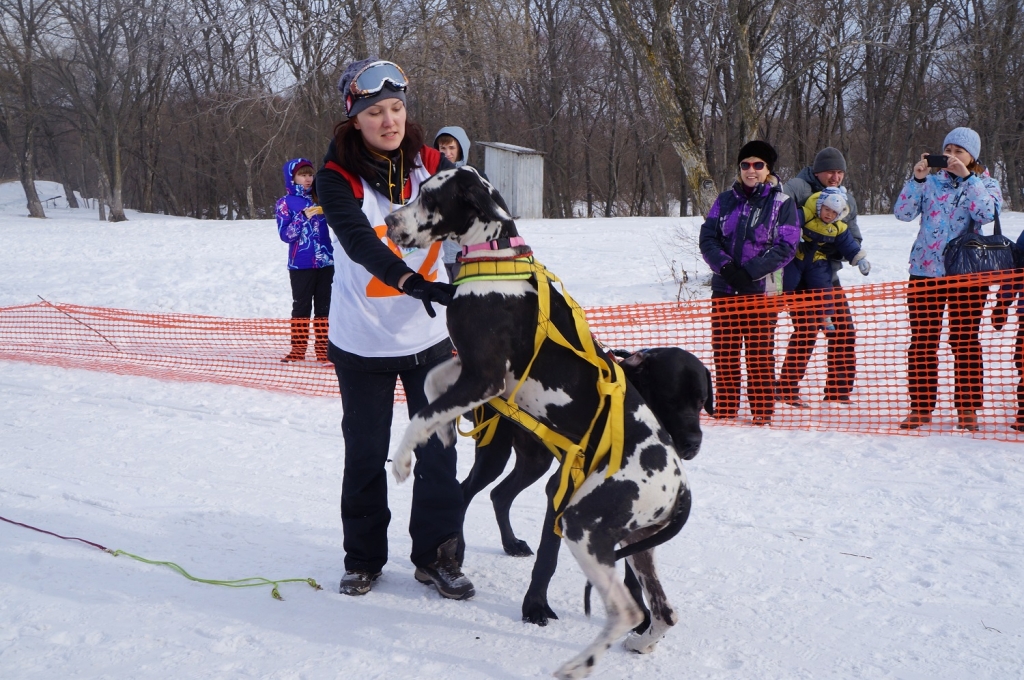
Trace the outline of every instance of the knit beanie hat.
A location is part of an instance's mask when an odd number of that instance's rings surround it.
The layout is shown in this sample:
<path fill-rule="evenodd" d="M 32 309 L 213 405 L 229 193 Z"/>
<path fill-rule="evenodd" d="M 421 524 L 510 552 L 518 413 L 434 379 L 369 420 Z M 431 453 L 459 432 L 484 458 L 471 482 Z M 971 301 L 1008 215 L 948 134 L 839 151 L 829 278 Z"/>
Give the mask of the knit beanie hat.
<path fill-rule="evenodd" d="M 948 133 L 943 142 L 943 150 L 946 145 L 953 144 L 962 147 L 971 155 L 974 160 L 978 159 L 981 149 L 981 142 L 980 135 L 972 129 L 967 127 L 958 127 Z"/>
<path fill-rule="evenodd" d="M 296 163 L 292 170 L 293 177 L 298 174 L 299 170 L 304 168 L 308 168 L 311 174 L 315 174 L 314 168 L 311 162 L 302 158 L 298 163 Z"/>
<path fill-rule="evenodd" d="M 380 60 L 376 58 L 369 58 L 359 61 L 350 63 L 342 74 L 338 84 L 338 88 L 344 99 L 347 118 L 354 118 L 357 114 L 380 101 L 388 99 L 398 99 L 406 103 L 406 92 L 394 87 L 387 81 L 378 93 L 361 97 L 357 97 L 350 92 L 350 86 L 352 82 L 366 66 Z"/>
<path fill-rule="evenodd" d="M 839 171 L 846 172 L 847 166 L 844 156 L 839 150 L 833 147 L 826 147 L 816 154 L 812 167 L 812 174 L 829 171 Z"/>
<path fill-rule="evenodd" d="M 740 149 L 737 159 L 737 165 L 746 158 L 755 157 L 765 161 L 769 170 L 773 172 L 775 163 L 778 159 L 778 154 L 774 148 L 767 142 L 759 140 L 755 140 L 747 143 Z"/>
<path fill-rule="evenodd" d="M 817 199 L 815 211 L 819 218 L 821 217 L 821 211 L 823 207 L 827 207 L 834 211 L 837 215 L 834 221 L 839 221 L 844 219 L 849 213 L 849 207 L 846 199 L 845 192 L 841 187 L 829 187 L 822 191 Z"/>

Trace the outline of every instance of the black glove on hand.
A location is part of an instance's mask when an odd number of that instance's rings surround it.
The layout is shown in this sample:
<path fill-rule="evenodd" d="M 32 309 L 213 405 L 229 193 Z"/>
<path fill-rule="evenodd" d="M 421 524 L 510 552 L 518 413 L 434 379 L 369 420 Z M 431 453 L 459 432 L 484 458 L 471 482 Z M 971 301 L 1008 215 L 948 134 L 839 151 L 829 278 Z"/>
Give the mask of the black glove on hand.
<path fill-rule="evenodd" d="M 447 283 L 438 283 L 426 281 L 423 276 L 418 273 L 414 273 L 406 279 L 402 287 L 402 292 L 409 296 L 422 301 L 428 314 L 432 318 L 437 316 L 431 304 L 433 302 L 446 306 L 452 301 L 457 289 L 454 285 Z"/>
<path fill-rule="evenodd" d="M 720 274 L 734 290 L 739 291 L 747 290 L 752 286 L 753 280 L 747 271 L 742 267 L 731 262 L 724 265 L 721 269 Z"/>

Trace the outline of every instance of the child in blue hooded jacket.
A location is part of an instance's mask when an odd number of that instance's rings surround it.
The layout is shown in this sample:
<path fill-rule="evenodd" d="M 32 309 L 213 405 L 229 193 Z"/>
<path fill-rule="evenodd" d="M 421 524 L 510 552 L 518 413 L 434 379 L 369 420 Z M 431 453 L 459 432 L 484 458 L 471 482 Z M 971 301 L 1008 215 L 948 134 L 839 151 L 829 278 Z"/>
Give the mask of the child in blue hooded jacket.
<path fill-rule="evenodd" d="M 333 248 L 327 223 L 313 190 L 314 170 L 312 163 L 303 157 L 287 161 L 283 167 L 284 181 L 288 193 L 276 203 L 276 218 L 280 239 L 289 244 L 288 267 L 292 293 L 291 349 L 281 362 L 291 362 L 304 360 L 309 338 L 309 319 L 312 311 L 315 341 L 314 345 L 317 361 L 327 362 L 327 340 L 331 290 L 334 274 Z"/>
<path fill-rule="evenodd" d="M 870 272 L 870 264 L 865 258 L 865 254 L 844 221 L 850 211 L 843 187 L 828 187 L 822 191 L 812 194 L 802 208 L 803 224 L 801 228 L 801 241 L 793 259 L 784 268 L 783 283 L 785 292 L 799 289 L 824 291 L 821 296 L 820 327 L 827 332 L 836 331 L 831 319 L 835 315 L 832 293 L 832 266 L 827 253 L 836 252 L 853 265 L 857 266 L 865 277 Z"/>

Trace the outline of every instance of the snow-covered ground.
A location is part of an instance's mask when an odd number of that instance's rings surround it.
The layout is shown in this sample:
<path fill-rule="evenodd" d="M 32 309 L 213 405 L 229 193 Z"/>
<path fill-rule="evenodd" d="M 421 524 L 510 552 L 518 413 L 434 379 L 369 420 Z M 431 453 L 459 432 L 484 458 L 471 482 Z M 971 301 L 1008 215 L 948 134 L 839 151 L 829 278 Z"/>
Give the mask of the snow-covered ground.
<path fill-rule="evenodd" d="M 336 594 L 343 561 L 338 501 L 344 448 L 340 432 L 340 400 L 296 397 L 227 386 L 174 383 L 0 361 L 0 516 L 154 559 L 174 561 L 196 576 L 215 579 L 313 577 L 325 587 L 320 593 L 303 584 L 282 584 L 283 603 L 270 598 L 269 588 L 231 589 L 191 582 L 168 570 L 0 522 L 0 678 L 523 678 L 547 676 L 594 637 L 604 618 L 599 605 L 589 622 L 582 613 L 583 576 L 565 550 L 549 598 L 561 618 L 544 629 L 520 622 L 520 606 L 533 562 L 503 555 L 486 493 L 477 498 L 466 519 L 466 570 L 478 593 L 470 602 L 447 602 L 412 578 L 407 530 L 411 485 L 392 486 L 391 560 L 374 591 L 359 599 Z M 728 427 L 710 423 L 701 454 L 686 464 L 695 499 L 690 521 L 678 537 L 658 550 L 660 575 L 681 620 L 651 656 L 638 656 L 613 646 L 593 674 L 598 678 L 1024 678 L 1024 447 L 957 436 L 885 437 Z M 271 221 L 208 222 L 133 213 L 124 224 L 99 223 L 94 210 L 48 209 L 48 221 L 28 219 L 18 184 L 0 185 L 0 306 L 46 300 L 125 308 L 245 317 L 284 317 L 290 311 L 285 252 Z M 691 243 L 700 220 L 689 218 L 626 218 L 522 221 L 520 231 L 583 306 L 671 300 L 681 293 L 672 273 L 686 270 L 693 278 L 684 295 L 708 295 L 698 283 L 708 275 Z M 915 228 L 884 215 L 860 218 L 875 281 L 903 280 Z M 513 523 L 535 547 L 545 500 L 538 484 L 513 506 Z M 1007 214 L 1003 229 L 1014 239 L 1024 226 L 1024 214 Z M 472 446 L 460 440 L 460 477 L 472 466 Z M 395 410 L 395 433 L 408 421 L 403 405 Z M 866 280 L 847 268 L 842 277 L 849 286 Z M 59 186 L 43 186 L 40 194 L 59 195 Z"/>

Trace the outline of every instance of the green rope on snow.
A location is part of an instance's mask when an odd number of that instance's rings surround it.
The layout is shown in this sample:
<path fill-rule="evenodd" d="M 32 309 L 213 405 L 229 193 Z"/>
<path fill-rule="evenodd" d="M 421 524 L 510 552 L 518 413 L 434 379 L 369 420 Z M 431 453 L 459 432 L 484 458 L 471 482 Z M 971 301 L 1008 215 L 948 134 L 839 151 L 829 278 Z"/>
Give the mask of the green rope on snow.
<path fill-rule="evenodd" d="M 146 564 L 169 567 L 183 576 L 192 581 L 208 584 L 237 588 L 254 587 L 268 585 L 273 586 L 271 596 L 278 600 L 283 600 L 278 589 L 280 583 L 304 582 L 317 590 L 322 590 L 321 586 L 312 578 L 298 578 L 271 580 L 261 577 L 253 577 L 236 580 L 219 580 L 198 578 L 188 573 L 184 568 L 172 562 L 151 560 L 120 550 L 106 550 L 114 556 L 124 555 Z"/>

